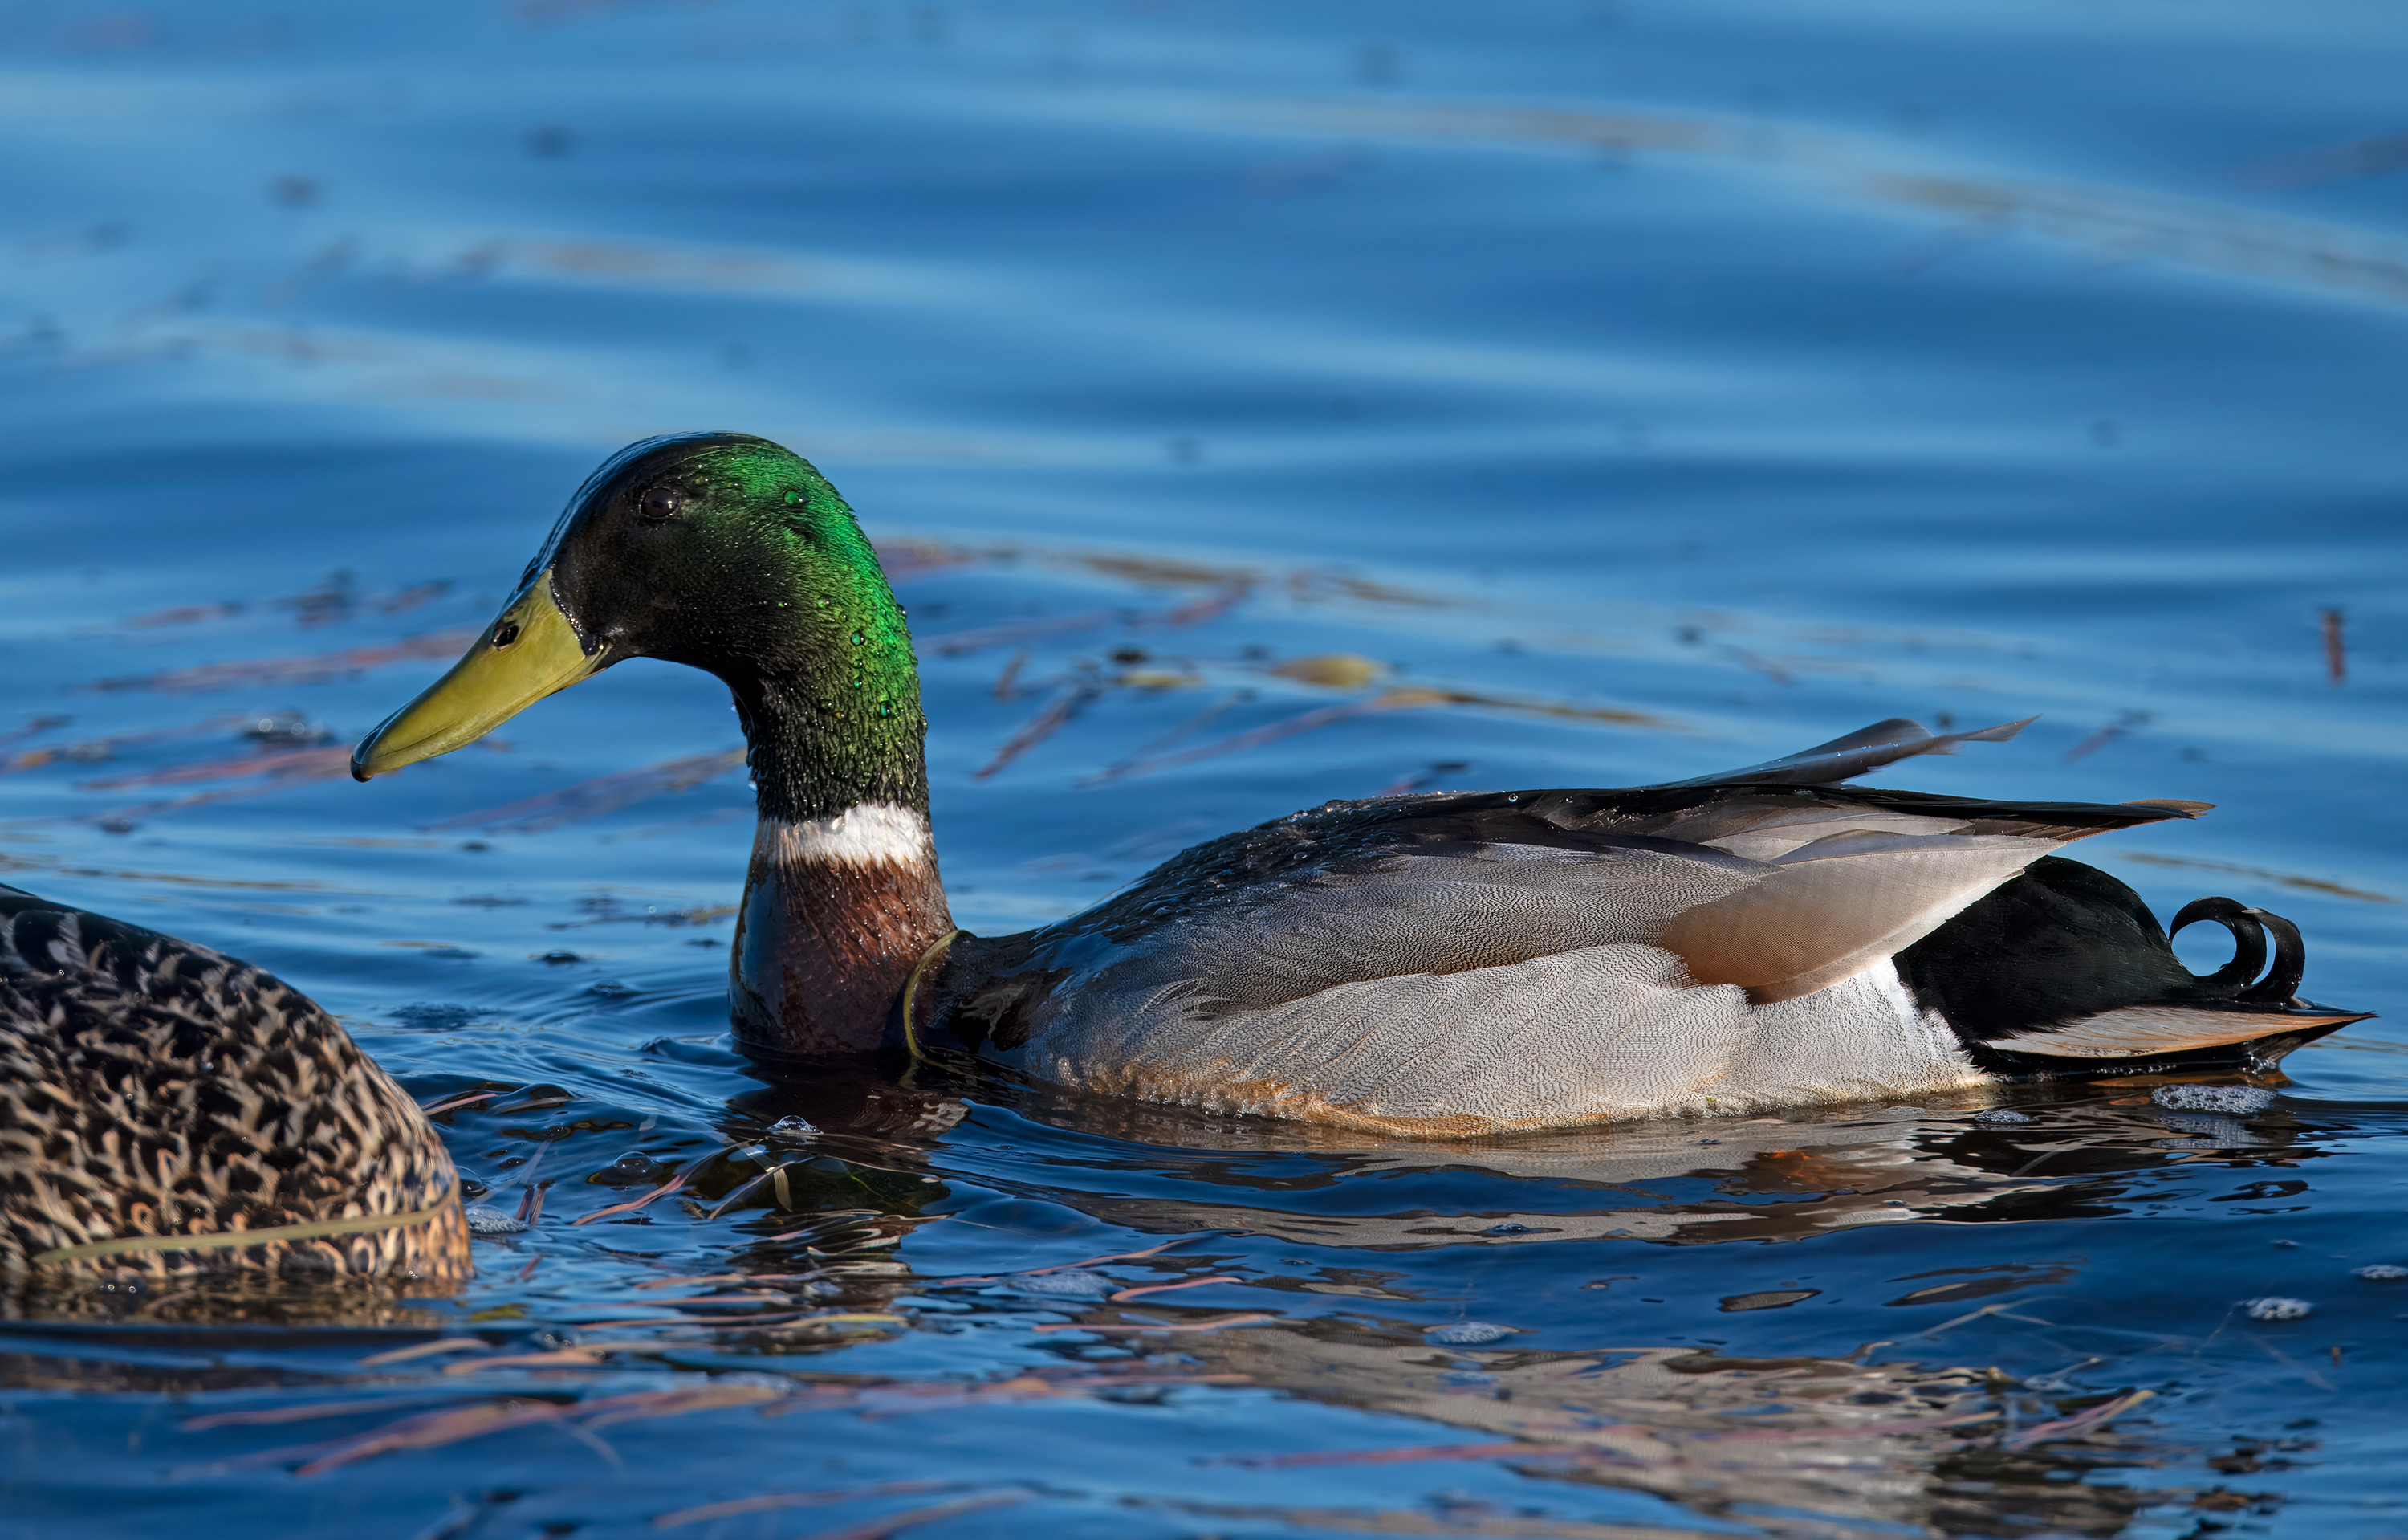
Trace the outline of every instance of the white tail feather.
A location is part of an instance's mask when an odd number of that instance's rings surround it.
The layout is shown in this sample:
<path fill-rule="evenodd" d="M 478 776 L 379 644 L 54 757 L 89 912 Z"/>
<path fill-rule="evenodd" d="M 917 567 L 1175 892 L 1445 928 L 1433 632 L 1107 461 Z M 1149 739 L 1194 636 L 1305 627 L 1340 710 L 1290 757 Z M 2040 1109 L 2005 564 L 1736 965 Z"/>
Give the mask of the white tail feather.
<path fill-rule="evenodd" d="M 2335 1012 L 2328 1014 L 2243 1012 L 2166 1005 L 2140 1005 L 2107 1012 L 2042 1030 L 2028 1031 L 1988 1043 L 1988 1047 L 2015 1053 L 2079 1058 L 2144 1058 L 2243 1043 L 2257 1038 L 2329 1026 L 2358 1019 L 2358 1013 Z"/>

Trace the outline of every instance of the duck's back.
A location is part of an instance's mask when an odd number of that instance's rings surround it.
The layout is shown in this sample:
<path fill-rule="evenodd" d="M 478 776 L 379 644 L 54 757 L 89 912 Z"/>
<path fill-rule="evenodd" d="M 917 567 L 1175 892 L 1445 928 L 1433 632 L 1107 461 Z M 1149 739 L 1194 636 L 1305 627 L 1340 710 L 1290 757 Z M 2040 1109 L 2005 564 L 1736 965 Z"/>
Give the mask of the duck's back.
<path fill-rule="evenodd" d="M 1211 1108 L 1303 1118 L 1392 1133 L 1455 1136 L 1672 1114 L 1712 1114 L 1966 1089 L 2062 1052 L 2071 1073 L 2121 1051 L 2159 1054 L 2335 1025 L 2347 1015 L 2272 1021 L 2277 1001 L 2169 1000 L 2150 1018 L 2124 1010 L 2187 977 L 2153 923 L 2136 929 L 2126 899 L 2066 909 L 2045 946 L 1984 960 L 1984 974 L 2069 966 L 2086 982 L 2069 992 L 2040 979 L 2016 1025 L 1961 1031 L 1936 1001 L 1979 991 L 1936 989 L 1930 951 L 1912 989 L 1894 960 L 2075 838 L 2200 812 L 2196 803 L 2009 803 L 1812 783 L 1864 763 L 1849 739 L 1783 765 L 1680 785 L 1411 797 L 1330 804 L 1193 848 L 1093 911 L 1022 937 L 956 943 L 939 1019 L 981 1053 L 1056 1084 Z M 1971 929 L 1988 935 L 2014 906 L 1984 910 Z M 2094 972 L 2131 997 L 2091 986 Z"/>
<path fill-rule="evenodd" d="M 375 1275 L 446 1284 L 467 1274 L 467 1240 L 450 1158 L 416 1105 L 320 1007 L 265 971 L 210 950 L 0 885 L 0 1277 L 36 1271 L 35 1259 L 56 1249 L 143 1236 L 212 1234 L 438 1211 L 415 1224 L 239 1247 L 141 1251 L 48 1263 L 42 1270 L 130 1267 L 151 1273 L 273 1270 L 287 1276 Z"/>

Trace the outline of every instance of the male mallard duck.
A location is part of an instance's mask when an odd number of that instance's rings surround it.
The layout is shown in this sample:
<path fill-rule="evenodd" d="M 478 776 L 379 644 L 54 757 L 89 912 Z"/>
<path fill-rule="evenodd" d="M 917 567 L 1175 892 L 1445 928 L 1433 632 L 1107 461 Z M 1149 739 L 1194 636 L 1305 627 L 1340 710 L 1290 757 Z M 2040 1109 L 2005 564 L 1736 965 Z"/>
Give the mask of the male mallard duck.
<path fill-rule="evenodd" d="M 775 1055 L 825 1058 L 946 1040 L 1046 1082 L 1109 1093 L 1426 1137 L 1950 1091 L 2026 1076 L 2257 1067 L 2358 1016 L 2298 1002 L 2298 933 L 2279 918 L 2212 899 L 2176 916 L 2221 921 L 2240 939 L 2235 963 L 2204 979 L 2187 971 L 2138 897 L 2111 876 L 2048 854 L 2084 836 L 2203 812 L 2199 803 L 2006 803 L 1833 784 L 1876 766 L 2019 727 L 1939 737 L 1897 720 L 1767 765 L 1702 780 L 1633 789 L 1411 795 L 1330 804 L 1194 847 L 1095 909 L 1032 933 L 985 940 L 954 931 L 931 842 L 919 682 L 905 616 L 851 510 L 810 463 L 757 437 L 702 433 L 644 440 L 610 458 L 580 488 L 497 619 L 454 668 L 357 746 L 360 780 L 465 745 L 540 698 L 631 656 L 665 658 L 712 672 L 730 687 L 748 743 L 760 815 L 731 958 L 733 1021 L 742 1043 Z M 2281 941 L 2272 971 L 2257 982 L 2267 929 Z"/>
<path fill-rule="evenodd" d="M 145 1275 L 270 1273 L 302 1280 L 364 1275 L 446 1287 L 469 1275 L 468 1237 L 451 1158 L 419 1106 L 320 1007 L 265 972 L 211 950 L 0 885 L 0 1285 L 37 1270 L 50 1274 L 131 1269 Z"/>

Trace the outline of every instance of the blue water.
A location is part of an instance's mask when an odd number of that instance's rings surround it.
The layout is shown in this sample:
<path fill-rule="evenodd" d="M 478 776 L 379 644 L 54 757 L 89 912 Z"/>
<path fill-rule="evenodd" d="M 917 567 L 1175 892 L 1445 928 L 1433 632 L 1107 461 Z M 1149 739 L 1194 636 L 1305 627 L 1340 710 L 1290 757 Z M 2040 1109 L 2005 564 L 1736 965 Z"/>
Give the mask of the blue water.
<path fill-rule="evenodd" d="M 2408 1289 L 2351 1270 L 2408 1260 L 2403 1225 L 2402 731 L 2408 34 L 2392 7 L 2316 0 L 1307 3 L 437 3 L 400 10 L 55 4 L 0 9 L 0 878 L 241 954 L 311 991 L 422 1099 L 498 1092 L 440 1120 L 493 1207 L 546 1194 L 532 1230 L 483 1242 L 471 1291 L 368 1313 L 289 1300 L 255 1323 L 177 1316 L 0 1326 L 0 1527 L 12 1535 L 594 1536 L 1501 1534 L 2386 1536 L 2406 1526 L 2396 1404 Z M 2042 713 L 2017 741 L 1907 764 L 1888 783 L 1984 797 L 2214 800 L 2214 815 L 2083 848 L 2164 912 L 2221 891 L 2301 924 L 2314 998 L 2385 1015 L 2295 1056 L 2274 1105 L 2252 1119 L 2165 1114 L 2137 1087 L 2072 1085 L 2017 1099 L 2032 1125 L 1976 1125 L 1968 1107 L 1877 1108 L 1418 1148 L 944 1081 L 764 1086 L 726 1046 L 722 972 L 750 813 L 724 693 L 698 674 L 637 662 L 528 712 L 491 744 L 362 788 L 337 752 L 427 680 L 494 607 L 582 473 L 629 439 L 698 427 L 765 433 L 814 458 L 882 540 L 923 647 L 939 839 L 958 920 L 991 934 L 1071 913 L 1193 840 L 1318 801 L 1399 787 L 1640 784 L 1761 760 L 1892 714 L 1970 727 Z M 723 1145 L 695 1191 L 572 1226 L 650 1187 L 593 1180 L 631 1152 L 674 1166 Z M 1060 729 L 996 764 L 1023 727 L 1068 701 Z M 2240 1301 L 2301 1298 L 2305 1319 L 2255 1322 Z M 1228 1278 L 1115 1303 L 1119 1288 Z"/>

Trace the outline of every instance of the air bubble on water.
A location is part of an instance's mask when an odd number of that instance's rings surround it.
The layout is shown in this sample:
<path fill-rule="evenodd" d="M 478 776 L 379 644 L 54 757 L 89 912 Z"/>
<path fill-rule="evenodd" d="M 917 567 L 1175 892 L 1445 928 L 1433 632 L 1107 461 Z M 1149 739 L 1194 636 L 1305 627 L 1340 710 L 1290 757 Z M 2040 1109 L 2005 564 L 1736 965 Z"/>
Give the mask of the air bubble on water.
<path fill-rule="evenodd" d="M 1427 1329 L 1423 1333 L 1427 1342 L 1445 1346 L 1476 1346 L 1496 1342 L 1514 1333 L 1514 1329 L 1485 1322 L 1468 1321 Z"/>
<path fill-rule="evenodd" d="M 2354 1269 L 2352 1275 L 2360 1279 L 2371 1281 L 2396 1281 L 2408 1278 L 2408 1268 L 2392 1264 L 2373 1264 Z"/>
<path fill-rule="evenodd" d="M 528 1225 L 500 1209 L 480 1205 L 465 1208 L 464 1215 L 470 1233 L 474 1236 L 493 1236 L 521 1233 L 528 1230 Z"/>
<path fill-rule="evenodd" d="M 1059 1272 L 1013 1275 L 1003 1280 L 1008 1287 L 1018 1292 L 1087 1299 L 1099 1298 L 1121 1288 L 1116 1280 L 1096 1272 L 1073 1269 Z"/>
<path fill-rule="evenodd" d="M 773 1123 L 766 1131 L 769 1137 L 793 1140 L 813 1136 L 820 1131 L 817 1127 L 799 1115 L 787 1115 Z"/>
<path fill-rule="evenodd" d="M 2270 1141 L 2251 1133 L 2242 1122 L 2230 1116 L 2200 1114 L 2168 1113 L 2161 1118 L 2164 1124 L 2185 1137 L 2177 1140 L 2157 1142 L 2161 1144 L 2187 1148 L 2243 1147 L 2268 1144 Z"/>
<path fill-rule="evenodd" d="M 660 1181 L 666 1178 L 668 1170 L 652 1157 L 640 1151 L 622 1155 L 606 1169 L 604 1175 L 618 1179 L 610 1185 L 632 1185 Z"/>
<path fill-rule="evenodd" d="M 2219 1087 L 2190 1085 L 2172 1085 L 2157 1087 L 2152 1093 L 2151 1100 L 2157 1106 L 2170 1109 L 2247 1115 L 2264 1111 L 2274 1100 L 2274 1092 L 2256 1087 Z"/>
<path fill-rule="evenodd" d="M 2037 1120 L 2030 1115 L 2006 1108 L 1991 1108 L 1975 1115 L 1973 1122 L 1986 1125 L 2028 1125 Z"/>
<path fill-rule="evenodd" d="M 2312 1313 L 2313 1307 L 2309 1302 L 2296 1298 L 2270 1296 L 2244 1301 L 2242 1307 L 2251 1319 L 2263 1322 L 2291 1321 L 2304 1318 Z"/>

